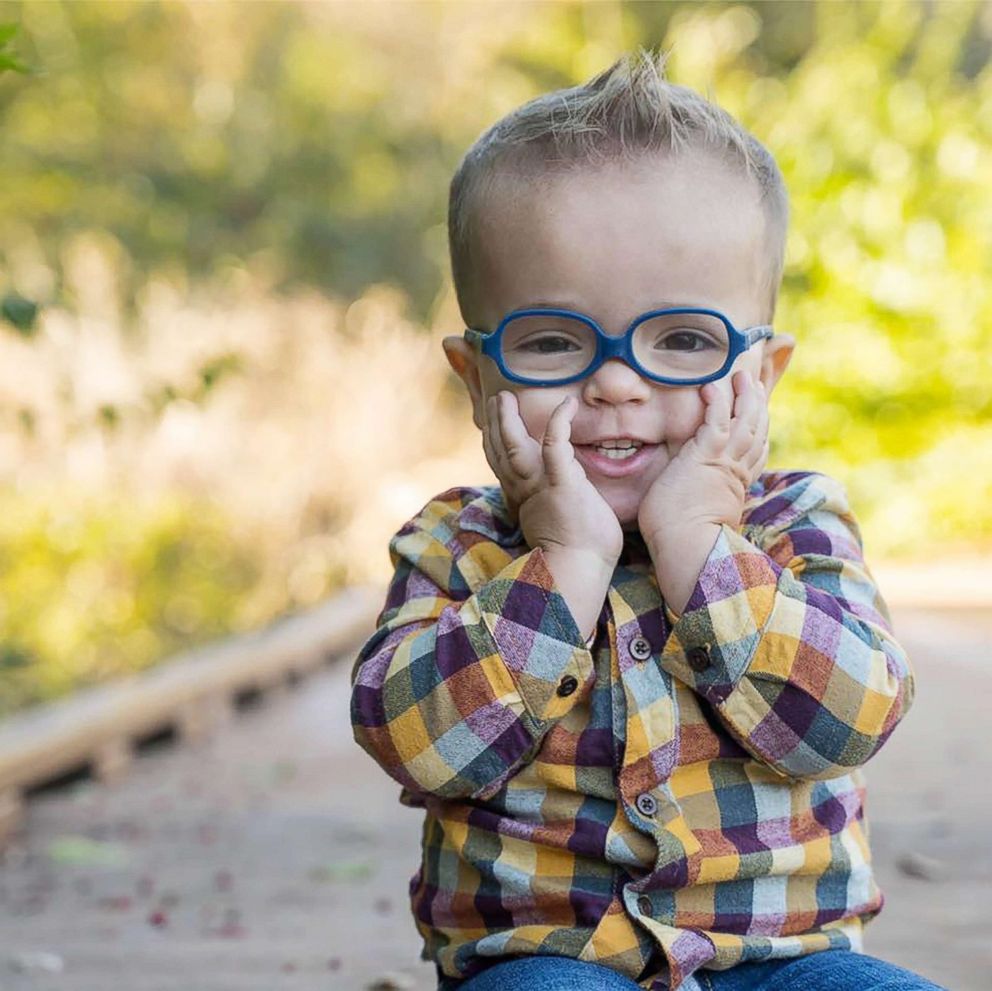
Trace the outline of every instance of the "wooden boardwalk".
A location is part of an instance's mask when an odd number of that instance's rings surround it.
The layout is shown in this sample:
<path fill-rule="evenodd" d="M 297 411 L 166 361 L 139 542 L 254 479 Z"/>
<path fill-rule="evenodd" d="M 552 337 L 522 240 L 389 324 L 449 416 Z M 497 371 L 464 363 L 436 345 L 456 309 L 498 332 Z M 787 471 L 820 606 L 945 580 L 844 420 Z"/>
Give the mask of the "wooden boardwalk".
<path fill-rule="evenodd" d="M 219 733 L 186 744 L 157 746 L 133 760 L 128 776 L 110 785 L 84 781 L 29 796 L 20 829 L 0 859 L 0 991 L 271 991 L 283 989 L 361 991 L 372 986 L 432 990 L 433 970 L 418 960 L 419 944 L 406 903 L 407 882 L 416 867 L 421 813 L 396 803 L 398 788 L 353 742 L 348 718 L 349 662 L 344 658 L 238 713 Z M 918 694 L 914 710 L 867 769 L 872 848 L 887 905 L 866 932 L 867 951 L 910 968 L 955 991 L 987 991 L 992 970 L 992 848 L 988 836 L 992 799 L 992 751 L 984 737 L 992 679 L 992 619 L 987 613 L 896 610 L 896 628 L 917 670 Z"/>

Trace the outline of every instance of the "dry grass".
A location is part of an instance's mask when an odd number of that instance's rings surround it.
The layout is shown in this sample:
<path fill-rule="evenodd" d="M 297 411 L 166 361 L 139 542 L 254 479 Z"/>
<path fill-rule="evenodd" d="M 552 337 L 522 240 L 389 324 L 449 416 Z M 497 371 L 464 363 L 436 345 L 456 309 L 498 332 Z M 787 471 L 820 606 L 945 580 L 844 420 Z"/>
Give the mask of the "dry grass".
<path fill-rule="evenodd" d="M 453 485 L 493 482 L 468 405 L 443 356 L 440 338 L 461 328 L 453 297 L 440 298 L 430 327 L 417 326 L 404 315 L 404 296 L 385 286 L 375 287 L 349 305 L 307 292 L 285 300 L 267 290 L 263 276 L 233 269 L 223 284 L 192 289 L 163 277 L 151 280 L 137 299 L 133 316 L 125 321 L 116 290 L 115 253 L 101 237 L 78 238 L 69 253 L 78 311 L 45 310 L 34 339 L 0 335 L 0 399 L 9 427 L 0 434 L 0 478 L 12 481 L 19 493 L 114 494 L 149 500 L 177 490 L 210 501 L 228 515 L 232 526 L 257 547 L 272 575 L 288 581 L 294 602 L 316 601 L 334 584 L 386 579 L 389 569 L 386 545 L 389 535 L 433 495 Z M 34 430 L 15 429 L 17 412 L 31 409 Z M 213 386 L 204 395 L 202 369 L 222 369 Z M 178 397 L 157 410 L 166 387 Z"/>

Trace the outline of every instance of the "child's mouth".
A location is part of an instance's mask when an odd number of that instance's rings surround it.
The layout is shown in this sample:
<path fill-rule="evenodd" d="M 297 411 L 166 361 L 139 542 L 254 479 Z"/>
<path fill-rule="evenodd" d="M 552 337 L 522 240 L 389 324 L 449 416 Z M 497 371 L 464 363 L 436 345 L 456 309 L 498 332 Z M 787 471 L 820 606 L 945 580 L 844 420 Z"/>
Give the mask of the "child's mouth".
<path fill-rule="evenodd" d="M 575 455 L 583 466 L 594 471 L 602 476 L 615 478 L 634 474 L 641 471 L 659 445 L 643 444 L 639 447 L 615 448 L 611 450 L 591 445 L 574 445 Z"/>

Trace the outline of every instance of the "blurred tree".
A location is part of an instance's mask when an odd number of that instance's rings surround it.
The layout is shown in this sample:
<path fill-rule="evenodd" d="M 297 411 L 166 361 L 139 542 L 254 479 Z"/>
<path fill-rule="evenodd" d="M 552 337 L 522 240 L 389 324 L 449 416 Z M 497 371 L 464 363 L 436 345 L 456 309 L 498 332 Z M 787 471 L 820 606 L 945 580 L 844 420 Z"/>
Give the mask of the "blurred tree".
<path fill-rule="evenodd" d="M 795 334 L 801 346 L 773 398 L 773 466 L 815 467 L 843 478 L 873 545 L 889 555 L 992 549 L 992 400 L 987 380 L 992 361 L 992 5 L 975 0 L 939 4 L 921 0 L 711 3 L 341 2 L 327 4 L 152 2 L 0 2 L 0 333 L 9 355 L 69 353 L 72 334 L 99 326 L 111 337 L 197 334 L 184 301 L 198 297 L 200 317 L 245 287 L 277 301 L 266 320 L 309 287 L 344 300 L 342 320 L 325 319 L 328 351 L 365 331 L 362 293 L 379 284 L 393 285 L 415 324 L 451 318 L 445 224 L 449 177 L 466 149 L 491 122 L 543 90 L 580 83 L 638 44 L 671 50 L 669 77 L 714 97 L 765 142 L 781 164 L 792 199 L 792 221 L 777 325 Z M 127 665 L 143 665 L 178 642 L 236 629 L 263 573 L 280 589 L 292 566 L 260 559 L 257 538 L 231 538 L 224 521 L 189 505 L 163 528 L 156 507 L 127 519 L 131 550 L 104 575 L 102 541 L 84 540 L 80 558 L 65 556 L 47 518 L 27 512 L 35 496 L 0 488 L 0 557 L 12 562 L 0 603 L 0 676 L 24 702 Z M 97 459 L 114 431 L 152 432 L 172 411 L 174 430 L 245 374 L 239 350 L 235 345 L 204 357 L 184 381 L 133 376 L 149 402 L 75 403 L 70 362 L 0 399 L 0 436 L 88 439 Z M 28 386 L 91 419 L 51 431 Z M 104 536 L 117 502 L 109 494 L 105 505 L 78 509 L 78 530 Z M 283 513 L 334 519 L 348 493 L 343 489 L 326 505 L 293 502 Z M 278 411 L 260 410 L 245 427 L 279 449 Z M 205 541 L 211 572 L 169 563 Z M 78 315 L 47 335 L 39 306 Z M 324 566 L 297 564 L 297 585 L 315 588 Z M 286 352 L 301 335 L 288 317 L 275 331 Z M 54 626 L 45 596 L 58 597 L 68 568 L 75 592 L 58 599 Z M 91 590 L 112 589 L 105 610 L 86 607 Z M 87 267 L 87 252 L 109 259 L 109 274 Z M 291 602 L 266 593 L 264 616 Z"/>
<path fill-rule="evenodd" d="M 904 3 L 599 4 L 507 5 L 514 17 L 492 14 L 491 5 L 428 3 L 249 4 L 4 2 L 1 15 L 22 25 L 24 47 L 45 73 L 44 80 L 8 76 L 0 91 L 4 138 L 0 153 L 0 252 L 27 229 L 34 232 L 53 275 L 52 297 L 61 295 L 59 245 L 71 231 L 100 227 L 115 235 L 132 261 L 130 289 L 138 288 L 152 269 L 181 267 L 201 280 L 235 263 L 263 268 L 277 290 L 308 283 L 351 299 L 372 282 L 391 282 L 409 294 L 413 315 L 424 320 L 447 277 L 444 228 L 448 179 L 466 145 L 501 112 L 543 89 L 577 83 L 628 46 L 678 42 L 673 61 L 675 76 L 732 104 L 781 157 L 798 206 L 810 191 L 835 211 L 845 189 L 877 189 L 895 169 L 911 184 L 925 178 L 937 143 L 957 120 L 948 155 L 982 115 L 981 79 L 988 79 L 988 5 Z M 813 191 L 801 162 L 814 151 L 821 163 L 828 151 L 843 171 L 818 167 Z M 938 223 L 956 216 L 948 183 L 937 186 Z M 795 122 L 812 114 L 810 127 L 787 134 L 773 119 L 784 107 Z M 937 112 L 939 121 L 920 136 L 920 120 Z M 793 265 L 787 291 L 809 274 Z M 863 295 L 846 291 L 852 307 L 862 307 Z M 975 176 L 949 176 L 973 190 Z M 888 240 L 876 222 L 876 242 Z"/>
<path fill-rule="evenodd" d="M 192 639 L 203 640 L 248 627 L 240 616 L 258 577 L 259 562 L 252 559 L 247 543 L 239 546 L 232 540 L 229 521 L 209 506 L 179 497 L 148 505 L 109 496 L 92 503 L 63 498 L 56 504 L 23 500 L 0 490 L 0 598 L 2 622 L 0 644 L 0 717 L 17 708 L 144 667 L 187 647 Z"/>
<path fill-rule="evenodd" d="M 11 70 L 24 73 L 28 70 L 16 57 L 9 46 L 17 30 L 16 24 L 0 24 L 0 73 Z"/>

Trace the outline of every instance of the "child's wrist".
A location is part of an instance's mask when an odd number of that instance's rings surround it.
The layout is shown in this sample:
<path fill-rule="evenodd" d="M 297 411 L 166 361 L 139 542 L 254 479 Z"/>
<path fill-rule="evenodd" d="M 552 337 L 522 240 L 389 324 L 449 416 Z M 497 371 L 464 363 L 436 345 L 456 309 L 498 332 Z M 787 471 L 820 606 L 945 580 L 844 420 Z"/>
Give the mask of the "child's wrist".
<path fill-rule="evenodd" d="M 560 563 L 563 567 L 567 567 L 599 577 L 611 577 L 616 566 L 619 556 L 612 558 L 596 550 L 560 544 L 541 544 L 541 549 L 547 559 Z"/>
<path fill-rule="evenodd" d="M 683 613 L 702 570 L 721 532 L 721 524 L 711 521 L 691 523 L 670 531 L 655 531 L 651 539 L 645 538 L 645 542 L 654 565 L 659 589 L 664 600 L 677 615 Z"/>
<path fill-rule="evenodd" d="M 650 530 L 641 528 L 641 535 L 648 549 L 659 548 L 673 542 L 690 542 L 696 539 L 704 539 L 710 534 L 719 529 L 723 521 L 712 517 L 695 517 L 685 514 L 679 517 L 654 522 Z"/>

